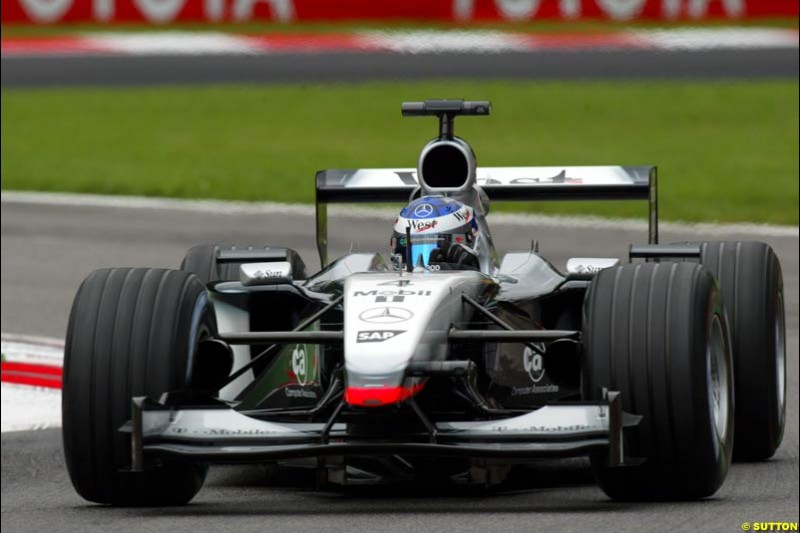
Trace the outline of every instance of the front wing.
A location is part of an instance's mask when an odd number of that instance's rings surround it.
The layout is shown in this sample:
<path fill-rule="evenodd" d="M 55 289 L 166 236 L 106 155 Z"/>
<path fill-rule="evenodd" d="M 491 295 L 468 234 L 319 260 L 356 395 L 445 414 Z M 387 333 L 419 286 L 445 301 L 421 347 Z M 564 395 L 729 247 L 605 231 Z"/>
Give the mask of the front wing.
<path fill-rule="evenodd" d="M 517 461 L 549 457 L 562 457 L 598 454 L 605 455 L 610 465 L 622 464 L 624 457 L 622 446 L 623 415 L 619 393 L 608 391 L 603 402 L 552 404 L 522 415 L 492 420 L 443 422 L 430 423 L 426 432 L 384 438 L 350 435 L 346 423 L 336 422 L 336 414 L 325 423 L 286 423 L 259 419 L 242 414 L 226 406 L 195 408 L 168 407 L 144 398 L 134 398 L 132 422 L 128 427 L 132 441 L 132 471 L 142 471 L 149 459 L 175 459 L 209 463 L 266 462 L 293 458 L 389 454 L 506 459 Z"/>

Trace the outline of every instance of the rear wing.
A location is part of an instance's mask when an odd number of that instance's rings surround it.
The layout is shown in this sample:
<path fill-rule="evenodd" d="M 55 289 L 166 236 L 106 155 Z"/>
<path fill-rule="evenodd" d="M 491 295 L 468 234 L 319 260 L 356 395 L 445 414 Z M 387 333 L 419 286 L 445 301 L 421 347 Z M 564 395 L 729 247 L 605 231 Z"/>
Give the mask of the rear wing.
<path fill-rule="evenodd" d="M 647 200 L 649 208 L 648 216 L 649 226 L 648 243 L 658 245 L 657 166 L 576 166 L 572 167 L 477 167 L 477 183 L 492 201 L 527 201 L 628 200 Z M 327 203 L 374 203 L 407 202 L 418 190 L 417 170 L 412 168 L 397 169 L 374 169 L 328 170 L 319 171 L 316 176 L 316 208 L 317 244 L 322 266 L 327 265 Z"/>

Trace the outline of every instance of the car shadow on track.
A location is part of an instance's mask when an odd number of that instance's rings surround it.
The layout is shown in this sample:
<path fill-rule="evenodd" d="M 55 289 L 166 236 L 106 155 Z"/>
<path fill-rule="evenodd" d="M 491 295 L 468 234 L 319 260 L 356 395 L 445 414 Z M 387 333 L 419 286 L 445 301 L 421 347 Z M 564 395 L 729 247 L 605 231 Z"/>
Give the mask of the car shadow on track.
<path fill-rule="evenodd" d="M 317 485 L 316 474 L 310 470 L 278 468 L 264 466 L 232 467 L 219 467 L 213 470 L 204 488 L 190 505 L 180 508 L 163 508 L 155 510 L 142 510 L 146 514 L 192 516 L 262 515 L 273 516 L 302 514 L 307 515 L 384 514 L 401 513 L 430 514 L 467 513 L 581 513 L 614 510 L 623 511 L 630 507 L 640 510 L 647 505 L 612 502 L 596 487 L 587 461 L 583 459 L 544 462 L 515 470 L 504 484 L 490 488 L 429 481 L 399 484 L 360 486 Z"/>
<path fill-rule="evenodd" d="M 479 485 L 458 484 L 443 478 L 435 479 L 426 478 L 403 483 L 389 483 L 373 485 L 344 485 L 328 484 L 320 488 L 315 471 L 308 469 L 257 465 L 245 467 L 217 467 L 212 469 L 205 486 L 228 487 L 261 487 L 265 488 L 310 490 L 334 494 L 348 494 L 355 497 L 424 496 L 482 495 L 501 494 L 519 491 L 595 485 L 587 459 L 579 459 L 552 460 L 514 468 L 504 483 L 489 488 Z"/>

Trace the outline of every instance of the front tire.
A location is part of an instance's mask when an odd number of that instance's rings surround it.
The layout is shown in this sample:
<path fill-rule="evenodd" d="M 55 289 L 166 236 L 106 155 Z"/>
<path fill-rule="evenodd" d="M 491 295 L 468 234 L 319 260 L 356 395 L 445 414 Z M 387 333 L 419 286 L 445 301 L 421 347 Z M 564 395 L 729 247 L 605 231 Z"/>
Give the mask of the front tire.
<path fill-rule="evenodd" d="M 582 367 L 582 394 L 587 401 L 602 400 L 602 388 L 620 391 L 624 411 L 642 416 L 637 427 L 625 429 L 624 449 L 627 457 L 643 461 L 635 466 L 607 467 L 604 458 L 592 457 L 592 468 L 600 486 L 611 498 L 625 500 L 696 499 L 713 495 L 725 480 L 732 456 L 734 413 L 732 368 L 729 336 L 720 292 L 712 275 L 700 265 L 685 263 L 642 263 L 603 269 L 592 281 L 584 306 L 584 361 Z"/>
<path fill-rule="evenodd" d="M 180 462 L 166 462 L 153 466 L 142 473 L 123 472 L 131 460 L 130 434 L 118 431 L 130 418 L 132 397 L 145 396 L 156 399 L 163 393 L 189 387 L 191 378 L 191 362 L 201 339 L 216 333 L 216 324 L 204 285 L 192 274 L 175 270 L 136 268 L 117 268 L 94 271 L 82 284 L 75 298 L 67 331 L 62 399 L 63 444 L 68 473 L 77 492 L 91 502 L 118 505 L 181 505 L 190 501 L 203 485 L 206 469 L 197 465 Z"/>

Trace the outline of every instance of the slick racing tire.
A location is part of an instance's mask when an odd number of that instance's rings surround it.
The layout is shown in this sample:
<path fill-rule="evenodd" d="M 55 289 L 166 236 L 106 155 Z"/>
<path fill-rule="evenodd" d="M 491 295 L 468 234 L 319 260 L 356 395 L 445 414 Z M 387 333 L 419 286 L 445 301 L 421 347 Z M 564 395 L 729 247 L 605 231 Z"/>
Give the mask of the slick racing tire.
<path fill-rule="evenodd" d="M 187 252 L 179 268 L 184 271 L 195 273 L 202 282 L 206 284 L 217 281 L 238 281 L 240 277 L 240 267 L 244 262 L 219 263 L 216 256 L 220 250 L 234 251 L 273 252 L 277 249 L 267 246 L 213 245 L 199 245 L 192 248 Z M 290 263 L 293 280 L 301 280 L 306 278 L 305 265 L 297 252 L 291 249 L 277 248 L 286 252 L 284 259 Z M 255 258 L 252 262 L 258 261 Z"/>
<path fill-rule="evenodd" d="M 239 281 L 239 263 L 217 264 L 217 253 L 220 248 L 231 249 L 235 247 L 231 246 L 211 245 L 198 245 L 188 250 L 180 266 L 183 271 L 195 273 L 201 281 L 205 284 L 216 281 Z"/>
<path fill-rule="evenodd" d="M 784 431 L 786 412 L 786 367 L 785 322 L 782 270 L 777 256 L 767 243 L 752 241 L 697 242 L 701 248 L 700 263 L 716 276 L 723 295 L 731 333 L 736 399 L 735 418 L 734 461 L 753 461 L 764 460 L 772 456 L 780 445 Z"/>
<path fill-rule="evenodd" d="M 582 395 L 585 400 L 601 401 L 603 388 L 620 392 L 624 411 L 641 417 L 638 425 L 624 429 L 624 450 L 628 466 L 607 467 L 606 457 L 592 457 L 592 469 L 600 486 L 611 498 L 623 500 L 671 500 L 696 499 L 713 495 L 724 481 L 732 458 L 734 424 L 733 379 L 729 334 L 720 291 L 712 274 L 698 264 L 673 262 L 632 264 L 601 270 L 592 282 L 584 304 L 584 361 L 582 371 Z"/>
<path fill-rule="evenodd" d="M 130 434 L 118 431 L 131 417 L 132 398 L 141 395 L 157 400 L 162 393 L 186 388 L 192 371 L 188 366 L 200 341 L 216 331 L 215 319 L 203 284 L 192 274 L 175 270 L 139 268 L 99 269 L 89 275 L 79 289 L 72 307 L 66 338 L 62 400 L 63 443 L 67 468 L 74 487 L 83 498 L 92 502 L 117 505 L 182 505 L 192 499 L 204 483 L 206 468 L 183 462 L 165 462 L 147 466 L 142 473 L 124 472 L 131 462 Z"/>

